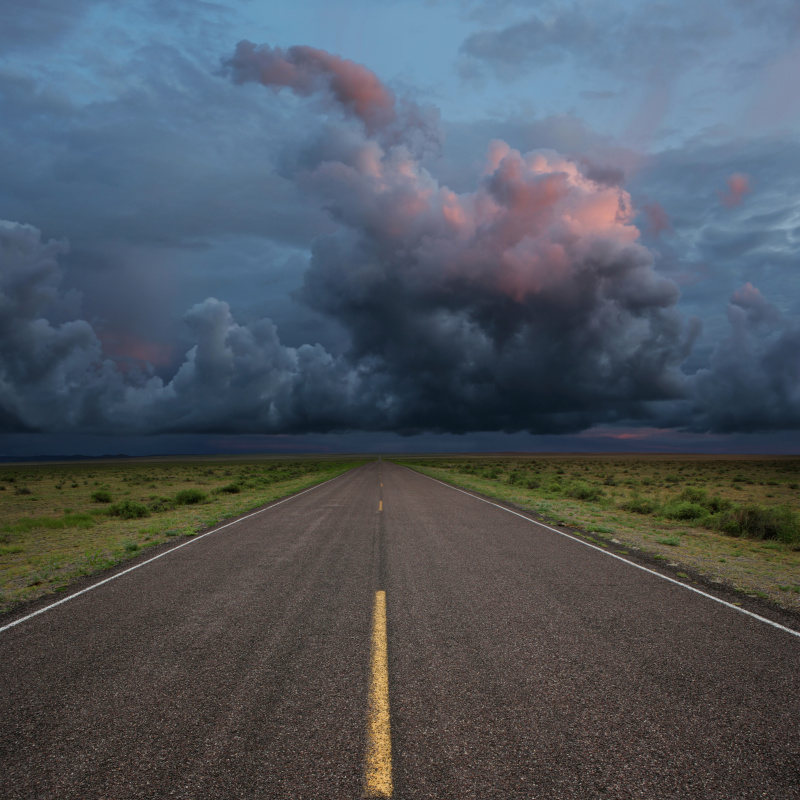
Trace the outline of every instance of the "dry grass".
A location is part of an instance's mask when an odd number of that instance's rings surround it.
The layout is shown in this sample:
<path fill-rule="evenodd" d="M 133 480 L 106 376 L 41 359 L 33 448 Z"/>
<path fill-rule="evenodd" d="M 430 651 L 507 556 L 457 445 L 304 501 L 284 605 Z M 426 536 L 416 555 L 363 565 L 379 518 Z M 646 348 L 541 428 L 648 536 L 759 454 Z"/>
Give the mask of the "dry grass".
<path fill-rule="evenodd" d="M 328 479 L 361 463 L 364 459 L 240 459 L 211 458 L 178 461 L 170 459 L 13 466 L 0 466 L 0 611 L 7 611 L 18 603 L 64 589 L 77 578 L 102 571 L 149 548 L 180 537 L 191 536 L 223 520 Z"/>
<path fill-rule="evenodd" d="M 442 480 L 525 508 L 544 520 L 574 528 L 600 544 L 640 550 L 679 569 L 686 569 L 715 582 L 800 612 L 800 457 L 575 455 L 555 454 L 525 457 L 515 456 L 448 456 L 396 460 Z M 784 527 L 752 526 L 749 534 L 731 523 L 737 509 L 750 509 L 758 520 L 778 520 Z"/>

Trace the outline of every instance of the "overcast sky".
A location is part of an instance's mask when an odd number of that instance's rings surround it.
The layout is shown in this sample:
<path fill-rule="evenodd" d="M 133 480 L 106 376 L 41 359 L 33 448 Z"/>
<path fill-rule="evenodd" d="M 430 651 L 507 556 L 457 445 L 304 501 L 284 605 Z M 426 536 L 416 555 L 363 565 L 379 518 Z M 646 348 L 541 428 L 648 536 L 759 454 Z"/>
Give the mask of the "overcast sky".
<path fill-rule="evenodd" d="M 795 0 L 573 0 L 353 0 L 286 3 L 184 0 L 0 0 L 0 454 L 412 450 L 600 450 L 797 452 L 800 447 L 800 7 Z"/>

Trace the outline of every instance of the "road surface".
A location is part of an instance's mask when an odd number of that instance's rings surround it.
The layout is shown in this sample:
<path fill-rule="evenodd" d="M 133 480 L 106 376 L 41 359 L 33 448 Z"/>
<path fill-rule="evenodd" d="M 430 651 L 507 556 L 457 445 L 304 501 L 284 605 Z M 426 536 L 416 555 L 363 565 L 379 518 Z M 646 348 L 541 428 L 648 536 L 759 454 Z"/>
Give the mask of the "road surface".
<path fill-rule="evenodd" d="M 179 549 L 0 633 L 0 798 L 74 798 L 359 798 L 371 793 L 396 798 L 526 798 L 725 798 L 800 799 L 800 638 L 397 465 L 374 462 Z M 368 784 L 367 759 L 376 735 L 371 728 L 378 596 L 385 599 L 385 637 L 390 737 L 388 784 Z"/>

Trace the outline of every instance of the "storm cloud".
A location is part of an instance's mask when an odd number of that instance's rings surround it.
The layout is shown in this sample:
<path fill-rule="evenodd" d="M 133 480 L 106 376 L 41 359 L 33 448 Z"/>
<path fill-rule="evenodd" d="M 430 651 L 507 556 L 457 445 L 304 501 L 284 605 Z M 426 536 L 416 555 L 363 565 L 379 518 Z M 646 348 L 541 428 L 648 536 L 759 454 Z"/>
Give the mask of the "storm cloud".
<path fill-rule="evenodd" d="M 437 183 L 405 142 L 385 143 L 375 128 L 392 124 L 390 95 L 366 70 L 346 69 L 355 82 L 332 91 L 328 80 L 316 81 L 320 68 L 338 76 L 342 61 L 291 49 L 293 62 L 312 65 L 313 82 L 280 71 L 274 51 L 246 47 L 245 54 L 267 53 L 267 82 L 278 79 L 298 94 L 326 93 L 362 126 L 334 125 L 315 161 L 314 142 L 307 145 L 294 178 L 305 190 L 321 197 L 338 227 L 337 233 L 317 238 L 299 299 L 337 322 L 349 333 L 351 344 L 345 356 L 333 357 L 320 347 L 284 348 L 268 319 L 239 326 L 225 303 L 210 298 L 190 310 L 184 319 L 195 343 L 170 381 L 137 370 L 123 374 L 111 361 L 102 359 L 98 337 L 84 320 L 53 327 L 40 316 L 41 306 L 16 303 L 23 315 L 14 327 L 31 331 L 30 358 L 43 349 L 34 334 L 65 342 L 47 351 L 67 354 L 41 366 L 39 377 L 9 371 L 5 383 L 14 389 L 5 403 L 25 425 L 58 427 L 114 425 L 143 432 L 186 429 L 274 431 L 362 427 L 382 429 L 464 431 L 482 427 L 539 431 L 580 429 L 596 420 L 613 420 L 639 413 L 643 403 L 681 396 L 683 380 L 679 367 L 693 335 L 676 313 L 677 286 L 655 274 L 650 253 L 640 245 L 627 192 L 584 175 L 578 165 L 550 150 L 523 155 L 500 141 L 492 142 L 475 191 L 458 194 Z M 23 237 L 32 276 L 41 274 L 34 265 L 46 257 L 52 273 L 57 244 L 40 242 L 33 228 L 6 227 L 7 252 Z M 61 411 L 25 402 L 28 395 L 53 396 L 41 382 L 74 386 L 74 395 Z M 368 86 L 385 123 L 378 127 L 372 105 L 353 105 L 360 84 Z"/>
<path fill-rule="evenodd" d="M 316 343 L 287 346 L 269 317 L 239 319 L 225 298 L 207 297 L 182 315 L 186 345 L 169 374 L 156 370 L 145 344 L 129 339 L 126 350 L 144 355 L 127 362 L 109 357 L 102 326 L 82 318 L 77 293 L 63 291 L 67 242 L 49 240 L 31 225 L 0 222 L 0 425 L 7 431 L 33 430 L 147 434 L 188 432 L 289 433 L 347 430 L 419 432 L 526 431 L 537 433 L 579 431 L 597 424 L 665 424 L 695 430 L 763 430 L 799 426 L 800 367 L 797 358 L 800 331 L 750 283 L 734 292 L 727 309 L 728 327 L 701 368 L 685 369 L 702 329 L 700 321 L 679 311 L 680 288 L 658 268 L 660 253 L 642 245 L 635 207 L 622 169 L 549 149 L 520 150 L 499 139 L 486 143 L 483 164 L 455 190 L 433 175 L 431 148 L 441 137 L 436 114 L 389 89 L 367 68 L 313 47 L 274 48 L 245 41 L 223 62 L 224 90 L 237 93 L 253 82 L 273 91 L 287 90 L 320 115 L 317 125 L 290 146 L 284 138 L 276 170 L 282 183 L 328 217 L 315 232 L 297 301 L 344 332 L 346 344 L 339 352 Z M 671 231 L 675 215 L 654 201 L 642 208 L 654 238 Z M 248 221 L 259 213 L 254 184 L 248 188 Z M 739 199 L 745 190 L 741 182 L 727 184 Z M 747 384 L 748 376 L 759 376 L 760 393 Z M 251 138 L 253 159 L 262 140 Z"/>
<path fill-rule="evenodd" d="M 188 310 L 183 318 L 192 345 L 174 376 L 165 383 L 146 361 L 122 368 L 117 362 L 104 356 L 101 341 L 90 323 L 80 318 L 53 325 L 46 317 L 71 300 L 58 291 L 62 276 L 57 257 L 67 251 L 65 242 L 43 241 L 40 232 L 31 226 L 0 221 L 0 406 L 5 430 L 32 430 L 145 433 L 191 431 L 284 431 L 326 429 L 354 425 L 348 410 L 354 402 L 357 375 L 317 346 L 283 347 L 270 320 L 258 320 L 246 325 L 237 324 L 227 304 L 212 297 Z"/>

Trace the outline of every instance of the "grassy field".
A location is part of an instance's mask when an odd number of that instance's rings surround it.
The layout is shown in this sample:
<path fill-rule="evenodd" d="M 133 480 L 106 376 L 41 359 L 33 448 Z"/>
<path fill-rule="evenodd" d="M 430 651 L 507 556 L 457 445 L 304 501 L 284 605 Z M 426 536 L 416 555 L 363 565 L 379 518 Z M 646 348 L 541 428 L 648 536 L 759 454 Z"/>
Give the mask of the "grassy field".
<path fill-rule="evenodd" d="M 79 577 L 98 573 L 148 549 L 179 537 L 191 536 L 223 520 L 328 479 L 364 462 L 364 458 L 211 458 L 186 460 L 164 459 L 31 465 L 0 465 L 0 612 L 13 608 L 17 603 L 62 590 Z"/>
<path fill-rule="evenodd" d="M 694 576 L 800 612 L 800 457 L 629 455 L 577 455 L 555 454 L 531 456 L 452 456 L 392 459 L 438 479 L 520 506 L 546 521 L 576 529 L 578 534 L 602 546 L 613 546 L 618 552 L 637 550 L 665 563 L 685 581 Z"/>

